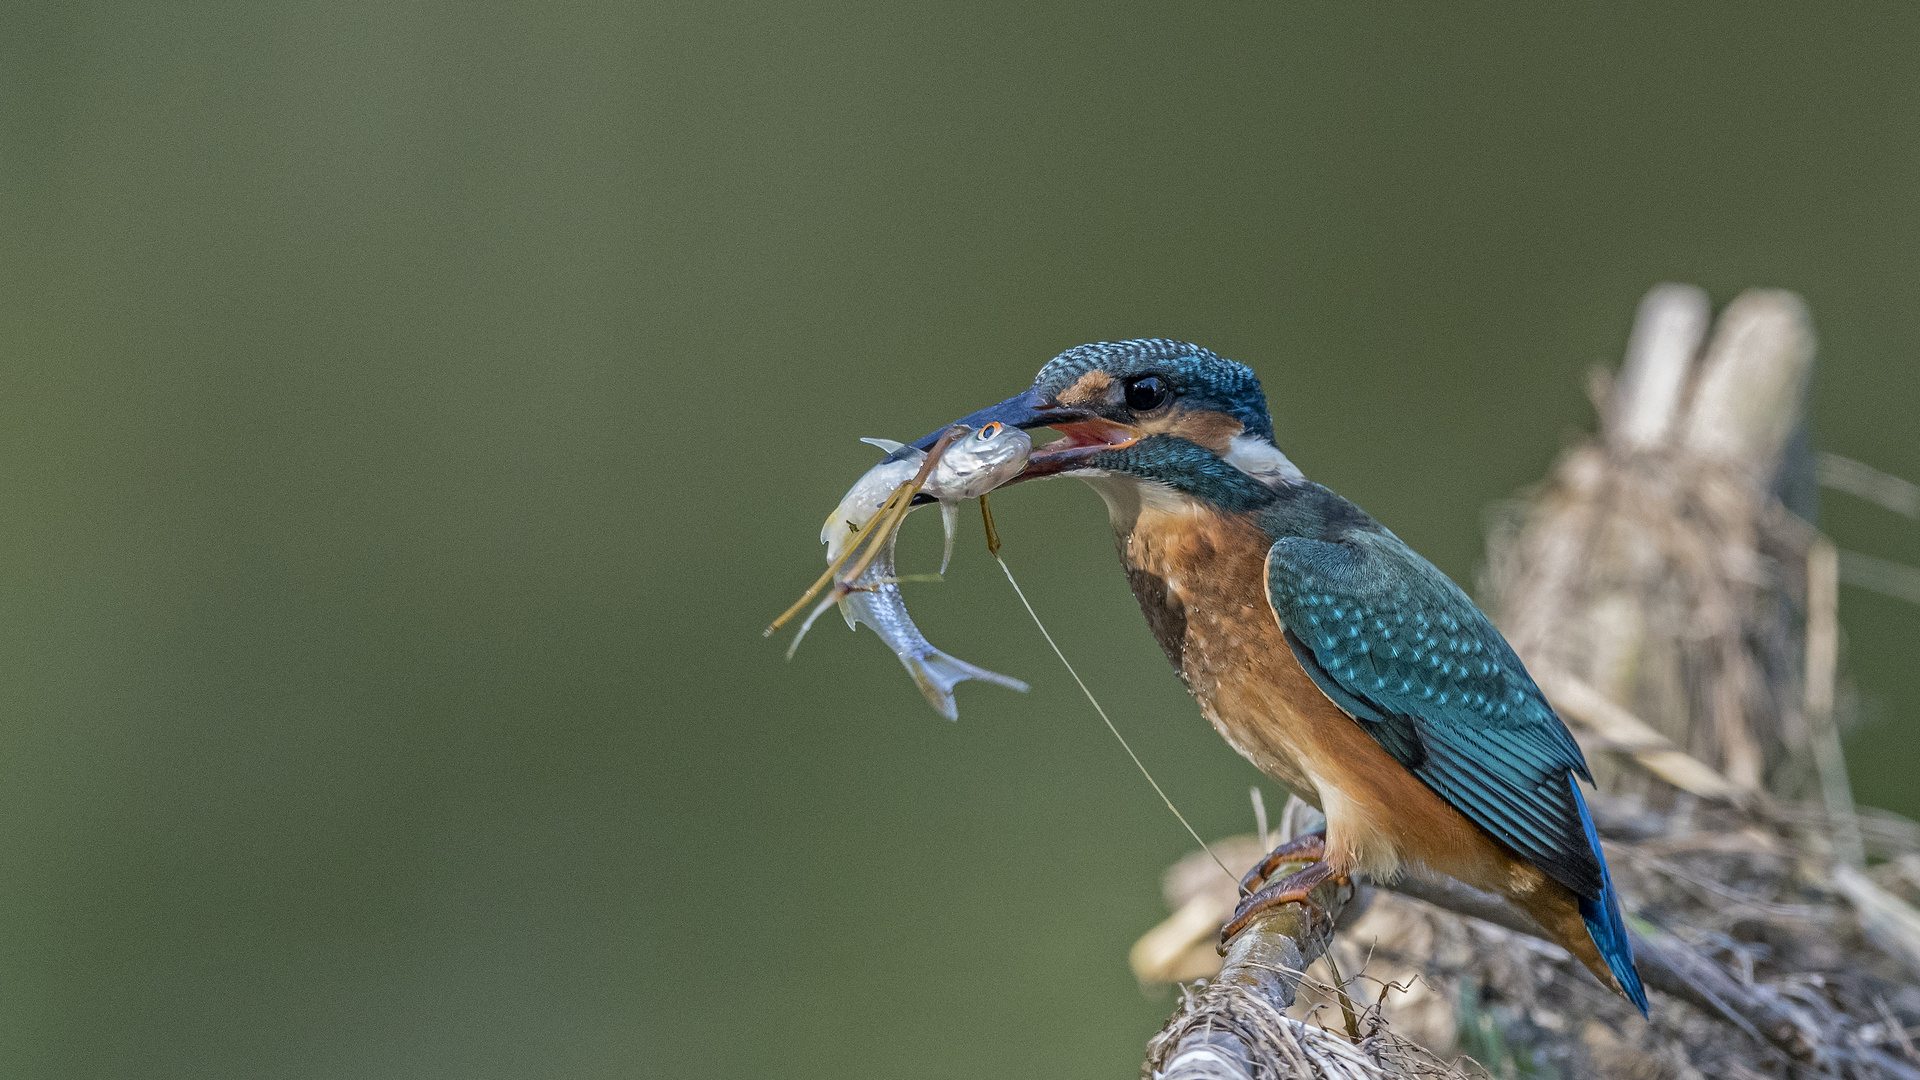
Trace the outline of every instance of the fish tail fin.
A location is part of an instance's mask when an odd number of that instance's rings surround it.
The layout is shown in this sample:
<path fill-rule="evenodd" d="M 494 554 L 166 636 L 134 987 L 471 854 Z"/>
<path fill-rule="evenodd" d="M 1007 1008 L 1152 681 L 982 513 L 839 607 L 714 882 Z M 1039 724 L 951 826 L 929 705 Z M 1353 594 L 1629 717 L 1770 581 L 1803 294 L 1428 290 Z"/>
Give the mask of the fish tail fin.
<path fill-rule="evenodd" d="M 903 664 L 934 709 L 949 720 L 957 720 L 958 714 L 952 688 L 962 681 L 975 680 L 993 683 L 1024 693 L 1030 689 L 1026 683 L 967 663 L 930 646 L 925 653 L 901 657 Z"/>
<path fill-rule="evenodd" d="M 1588 843 L 1601 863 L 1601 889 L 1598 898 L 1578 897 L 1578 908 L 1593 942 L 1615 978 L 1622 993 L 1646 1016 L 1649 1010 L 1648 999 L 1637 972 L 1628 933 L 1620 910 L 1617 893 L 1612 884 L 1594 824 L 1577 780 L 1570 774 L 1567 779 L 1571 787 Z"/>

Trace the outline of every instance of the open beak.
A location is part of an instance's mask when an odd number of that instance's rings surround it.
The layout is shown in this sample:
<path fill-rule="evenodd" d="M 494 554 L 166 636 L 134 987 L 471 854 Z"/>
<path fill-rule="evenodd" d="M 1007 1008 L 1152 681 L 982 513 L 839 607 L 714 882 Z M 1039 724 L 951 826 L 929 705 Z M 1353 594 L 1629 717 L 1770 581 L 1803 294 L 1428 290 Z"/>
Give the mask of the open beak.
<path fill-rule="evenodd" d="M 1061 404 L 1030 388 L 1021 394 L 953 422 L 975 430 L 994 422 L 1023 429 L 1052 426 L 1066 437 L 1035 450 L 1023 472 L 1009 483 L 1050 476 L 1084 467 L 1088 461 L 1104 451 L 1133 444 L 1139 433 L 1080 407 Z M 952 424 L 945 425 L 911 444 L 913 448 L 927 451 Z"/>

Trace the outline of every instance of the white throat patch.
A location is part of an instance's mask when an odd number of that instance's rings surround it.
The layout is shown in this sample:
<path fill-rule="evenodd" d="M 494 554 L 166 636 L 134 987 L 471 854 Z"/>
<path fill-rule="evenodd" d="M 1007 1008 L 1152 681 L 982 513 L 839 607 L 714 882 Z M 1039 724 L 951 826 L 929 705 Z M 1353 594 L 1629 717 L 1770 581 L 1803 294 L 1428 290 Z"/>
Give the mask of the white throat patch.
<path fill-rule="evenodd" d="M 1232 437 L 1228 453 L 1223 460 L 1269 487 L 1304 482 L 1306 477 L 1279 449 L 1265 439 L 1253 435 L 1239 434 Z"/>

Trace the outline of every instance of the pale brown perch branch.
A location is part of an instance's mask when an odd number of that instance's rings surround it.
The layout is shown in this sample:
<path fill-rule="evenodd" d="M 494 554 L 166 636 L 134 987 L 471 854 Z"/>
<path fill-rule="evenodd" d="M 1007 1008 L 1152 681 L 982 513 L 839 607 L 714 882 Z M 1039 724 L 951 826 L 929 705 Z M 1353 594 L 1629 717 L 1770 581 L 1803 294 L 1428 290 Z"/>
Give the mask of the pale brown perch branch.
<path fill-rule="evenodd" d="M 1252 924 L 1232 941 L 1219 975 L 1186 994 L 1178 1011 L 1149 1045 L 1143 1075 L 1168 1080 L 1242 1080 L 1291 1075 L 1313 1075 L 1302 1055 L 1334 1056 L 1330 1072 L 1358 1078 L 1387 1076 L 1378 1064 L 1342 1040 L 1287 1018 L 1304 970 L 1325 951 L 1332 939 L 1334 923 L 1353 894 L 1353 888 L 1326 881 L 1311 893 L 1312 905 L 1286 904 Z M 1276 878 L 1305 864 L 1287 864 L 1275 873 Z"/>

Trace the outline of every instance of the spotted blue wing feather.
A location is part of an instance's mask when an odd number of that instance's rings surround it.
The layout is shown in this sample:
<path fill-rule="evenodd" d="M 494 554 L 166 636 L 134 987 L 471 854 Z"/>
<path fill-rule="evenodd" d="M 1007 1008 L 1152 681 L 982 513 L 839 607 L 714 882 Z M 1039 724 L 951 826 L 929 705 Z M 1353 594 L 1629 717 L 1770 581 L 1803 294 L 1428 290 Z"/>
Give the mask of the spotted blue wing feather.
<path fill-rule="evenodd" d="M 1604 885 L 1600 859 L 1586 835 L 1568 776 L 1591 779 L 1580 750 L 1501 635 L 1458 587 L 1389 532 L 1351 532 L 1338 542 L 1288 536 L 1274 543 L 1268 558 L 1269 598 L 1303 667 L 1329 697 L 1354 717 L 1400 762 L 1476 824 L 1580 896 L 1597 899 Z"/>
<path fill-rule="evenodd" d="M 1505 640 L 1460 588 L 1396 537 L 1368 521 L 1369 528 L 1351 528 L 1337 541 L 1285 536 L 1272 544 L 1267 563 L 1269 596 L 1290 648 L 1315 684 L 1374 737 L 1387 752 L 1475 824 L 1574 893 L 1591 936 L 1625 993 L 1645 1013 L 1647 1006 L 1618 904 L 1578 782 L 1592 779 L 1581 751 Z"/>

